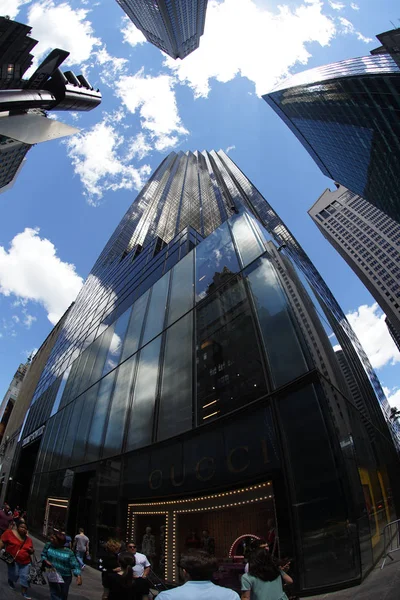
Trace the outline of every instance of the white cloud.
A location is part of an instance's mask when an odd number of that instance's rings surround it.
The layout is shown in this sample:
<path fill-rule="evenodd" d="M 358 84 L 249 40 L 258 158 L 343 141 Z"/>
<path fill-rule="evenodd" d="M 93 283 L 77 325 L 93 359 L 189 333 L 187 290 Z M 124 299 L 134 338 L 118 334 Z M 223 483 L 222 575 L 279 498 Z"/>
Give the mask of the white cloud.
<path fill-rule="evenodd" d="M 20 9 L 23 5 L 27 4 L 32 0 L 1 0 L 1 15 L 7 16 L 11 19 L 15 19 Z"/>
<path fill-rule="evenodd" d="M 227 147 L 225 151 L 227 155 L 230 151 L 231 151 L 237 148 L 236 147 L 235 145 L 231 145 Z"/>
<path fill-rule="evenodd" d="M 65 63 L 74 64 L 79 64 L 89 59 L 95 48 L 101 44 L 101 40 L 95 36 L 91 22 L 87 20 L 89 10 L 81 8 L 73 9 L 66 1 L 56 5 L 52 0 L 43 0 L 33 4 L 30 8 L 28 14 L 28 23 L 32 28 L 32 36 L 40 41 L 35 48 L 35 57 L 38 58 L 57 47 L 71 53 Z"/>
<path fill-rule="evenodd" d="M 121 25 L 121 31 L 123 35 L 123 42 L 129 44 L 133 47 L 139 44 L 141 44 L 147 41 L 143 34 L 133 23 L 127 16 L 122 18 Z"/>
<path fill-rule="evenodd" d="M 329 0 L 329 4 L 333 10 L 340 11 L 344 9 L 345 7 L 345 5 L 341 2 L 335 2 L 331 0 Z"/>
<path fill-rule="evenodd" d="M 152 146 L 148 142 L 144 133 L 139 133 L 130 143 L 128 152 L 130 157 L 137 157 L 140 161 L 152 151 Z"/>
<path fill-rule="evenodd" d="M 161 74 L 155 77 L 145 75 L 143 66 L 135 75 L 123 76 L 116 81 L 116 95 L 121 99 L 127 110 L 134 114 L 138 111 L 141 121 L 141 126 L 148 134 L 155 147 L 159 151 L 174 147 L 179 141 L 179 136 L 189 134 L 182 123 L 178 111 L 174 88 L 175 81 L 172 76 Z"/>
<path fill-rule="evenodd" d="M 200 47 L 182 61 L 176 61 L 168 57 L 165 63 L 178 77 L 192 88 L 196 97 L 206 97 L 210 90 L 210 79 L 214 78 L 221 82 L 228 82 L 238 75 L 245 77 L 254 83 L 258 95 L 265 93 L 273 87 L 278 80 L 289 73 L 289 69 L 297 63 L 306 64 L 311 55 L 306 47 L 306 42 L 316 42 L 323 46 L 328 45 L 336 32 L 334 21 L 322 13 L 323 3 L 318 0 L 310 0 L 295 8 L 280 4 L 275 13 L 262 7 L 253 0 L 226 0 L 222 2 L 211 0 L 208 4 L 205 32 L 201 39 Z"/>
<path fill-rule="evenodd" d="M 100 50 L 95 53 L 96 59 L 97 64 L 101 67 L 107 67 L 101 70 L 100 76 L 101 82 L 110 86 L 114 84 L 114 80 L 115 76 L 119 75 L 126 67 L 128 63 L 127 59 L 115 57 L 111 56 L 108 52 L 104 45 Z"/>
<path fill-rule="evenodd" d="M 12 240 L 8 251 L 0 245 L 0 293 L 6 296 L 15 295 L 18 299 L 35 301 L 43 305 L 48 313 L 48 318 L 53 325 L 58 321 L 71 302 L 74 301 L 83 283 L 82 279 L 76 272 L 74 265 L 62 261 L 57 255 L 56 249 L 52 242 L 39 236 L 39 229 L 26 228 L 23 232 L 16 235 Z M 27 313 L 26 320 L 31 321 L 32 317 Z"/>
<path fill-rule="evenodd" d="M 390 335 L 385 322 L 385 316 L 379 308 L 377 302 L 370 306 L 363 305 L 353 312 L 346 315 L 349 321 L 360 341 L 373 367 L 377 369 L 389 364 L 393 365 L 400 362 L 400 354 Z"/>
<path fill-rule="evenodd" d="M 357 11 L 360 10 L 358 5 L 357 4 L 352 2 L 351 4 L 350 2 L 350 6 L 353 10 Z"/>
<path fill-rule="evenodd" d="M 19 323 L 20 321 L 19 317 L 16 315 L 12 315 L 12 319 L 13 319 L 15 323 Z"/>
<path fill-rule="evenodd" d="M 342 33 L 347 34 L 352 34 L 356 36 L 358 40 L 363 42 L 365 43 L 369 43 L 373 41 L 372 38 L 369 38 L 365 36 L 356 30 L 353 24 L 347 19 L 343 17 L 339 17 L 339 21 L 341 25 L 341 29 Z"/>
<path fill-rule="evenodd" d="M 395 388 L 391 389 L 383 385 L 383 389 L 386 396 L 390 405 L 390 406 L 399 408 L 400 410 L 400 388 Z"/>
<path fill-rule="evenodd" d="M 114 115 L 106 115 L 103 120 L 90 129 L 70 138 L 65 142 L 68 150 L 68 154 L 74 166 L 75 173 L 79 175 L 85 188 L 89 203 L 96 205 L 105 191 L 121 189 L 140 189 L 151 171 L 151 167 L 147 164 L 137 168 L 127 163 L 131 157 L 128 149 L 125 155 L 120 152 L 124 149 L 124 138 L 112 123 Z"/>
<path fill-rule="evenodd" d="M 38 318 L 28 313 L 26 309 L 22 312 L 24 313 L 24 318 L 23 323 L 26 327 L 29 330 L 33 322 L 35 322 L 37 319 Z"/>

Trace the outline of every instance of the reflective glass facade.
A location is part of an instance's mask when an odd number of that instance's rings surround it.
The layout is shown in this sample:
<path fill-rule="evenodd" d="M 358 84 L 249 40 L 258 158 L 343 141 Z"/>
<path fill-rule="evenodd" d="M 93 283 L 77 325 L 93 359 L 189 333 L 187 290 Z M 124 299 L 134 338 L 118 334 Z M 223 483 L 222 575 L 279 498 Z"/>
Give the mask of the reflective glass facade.
<path fill-rule="evenodd" d="M 275 533 L 274 553 L 293 556 L 299 589 L 309 590 L 362 578 L 382 550 L 376 533 L 394 514 L 397 490 L 393 470 L 397 468 L 397 457 L 386 421 L 360 359 L 335 314 L 327 318 L 328 304 L 321 299 L 328 291 L 322 279 L 314 292 L 312 264 L 265 200 L 224 152 L 170 154 L 151 178 L 125 216 L 98 259 L 73 308 L 39 382 L 22 435 L 22 442 L 44 425 L 44 434 L 35 438 L 37 456 L 30 492 L 32 525 L 46 534 L 51 526 L 64 524 L 69 531 L 84 525 L 96 555 L 107 537 L 135 538 L 144 552 L 146 527 L 151 527 L 155 537 L 154 570 L 161 576 L 178 582 L 176 567 L 179 552 L 196 545 L 196 530 L 211 529 L 224 566 L 220 583 L 237 589 L 243 553 L 246 538 L 266 536 L 266 522 Z M 357 390 L 362 383 L 369 392 L 357 403 L 330 343 L 333 322 L 353 352 L 343 345 Z M 20 453 L 20 464 L 33 447 L 25 443 Z M 343 557 L 332 566 L 331 553 Z"/>
<path fill-rule="evenodd" d="M 203 34 L 206 14 L 207 0 L 117 0 L 118 3 L 132 21 L 142 32 L 146 38 L 150 42 L 173 58 L 184 58 L 199 46 L 200 38 Z"/>
<path fill-rule="evenodd" d="M 293 132 L 319 166 L 324 174 L 367 200 L 395 220 L 400 221 L 400 206 L 398 195 L 400 180 L 400 69 L 389 54 L 379 54 L 339 62 L 294 75 L 263 97 Z"/>

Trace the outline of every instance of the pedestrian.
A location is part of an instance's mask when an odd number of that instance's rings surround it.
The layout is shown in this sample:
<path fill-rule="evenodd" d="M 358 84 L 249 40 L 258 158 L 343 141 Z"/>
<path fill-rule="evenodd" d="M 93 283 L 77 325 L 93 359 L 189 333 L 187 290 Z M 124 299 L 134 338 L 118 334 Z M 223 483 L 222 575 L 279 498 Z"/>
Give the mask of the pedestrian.
<path fill-rule="evenodd" d="M 135 575 L 141 577 L 146 578 L 149 574 L 151 569 L 151 565 L 146 555 L 137 551 L 137 547 L 135 542 L 129 542 L 126 547 L 127 551 L 132 554 L 135 558 L 135 562 L 134 571 Z"/>
<path fill-rule="evenodd" d="M 121 542 L 118 540 L 110 538 L 103 547 L 103 551 L 100 553 L 99 562 L 99 569 L 101 572 L 101 576 L 103 588 L 103 599 L 106 599 L 108 596 L 107 581 L 107 574 L 119 571 L 120 568 L 118 560 L 118 556 L 121 550 Z"/>
<path fill-rule="evenodd" d="M 63 531 L 62 532 L 65 536 L 66 537 L 66 541 L 64 547 L 71 549 L 72 549 L 72 540 L 71 536 L 69 536 L 67 532 Z"/>
<path fill-rule="evenodd" d="M 50 536 L 50 540 L 44 547 L 41 556 L 44 566 L 48 569 L 52 569 L 51 573 L 58 576 L 55 578 L 63 580 L 57 582 L 49 580 L 50 596 L 51 600 L 67 600 L 70 585 L 72 581 L 72 575 L 76 576 L 77 586 L 82 585 L 81 571 L 79 563 L 74 553 L 69 549 L 64 546 L 66 539 L 64 534 L 60 532 L 55 532 Z M 47 577 L 50 578 L 50 573 Z"/>
<path fill-rule="evenodd" d="M 10 514 L 9 507 L 6 502 L 4 505 L 2 509 L 0 509 L 0 535 L 10 527 L 10 524 L 13 520 L 12 514 Z"/>
<path fill-rule="evenodd" d="M 118 572 L 110 572 L 105 575 L 106 591 L 103 595 L 103 600 L 148 600 L 149 596 L 149 584 L 147 580 L 141 577 L 135 577 L 133 569 L 135 565 L 135 556 L 130 552 L 125 552 L 119 553 L 118 560 L 120 568 Z"/>
<path fill-rule="evenodd" d="M 216 558 L 201 550 L 196 550 L 180 558 L 179 567 L 182 571 L 183 576 L 186 582 L 181 586 L 174 589 L 161 592 L 157 597 L 157 600 L 239 600 L 239 595 L 233 590 L 216 585 L 212 583 L 211 578 L 218 568 L 218 564 Z"/>
<path fill-rule="evenodd" d="M 80 528 L 78 533 L 75 537 L 74 542 L 74 550 L 77 558 L 81 567 L 81 569 L 85 569 L 84 559 L 89 553 L 89 539 L 84 533 L 84 529 Z"/>
<path fill-rule="evenodd" d="M 27 600 L 31 600 L 28 592 L 29 584 L 28 579 L 31 556 L 34 552 L 32 539 L 28 535 L 27 527 L 25 523 L 20 523 L 16 529 L 8 529 L 1 535 L 0 546 L 0 550 L 4 548 L 7 552 L 13 556 L 14 560 L 12 564 L 8 564 L 8 584 L 11 589 L 15 590 L 15 584 L 19 578 L 23 597 Z"/>
<path fill-rule="evenodd" d="M 241 600 L 272 600 L 288 600 L 286 593 L 283 590 L 283 583 L 292 584 L 293 582 L 292 578 L 275 564 L 271 555 L 265 548 L 258 548 L 249 556 L 249 572 L 242 575 L 241 584 Z"/>

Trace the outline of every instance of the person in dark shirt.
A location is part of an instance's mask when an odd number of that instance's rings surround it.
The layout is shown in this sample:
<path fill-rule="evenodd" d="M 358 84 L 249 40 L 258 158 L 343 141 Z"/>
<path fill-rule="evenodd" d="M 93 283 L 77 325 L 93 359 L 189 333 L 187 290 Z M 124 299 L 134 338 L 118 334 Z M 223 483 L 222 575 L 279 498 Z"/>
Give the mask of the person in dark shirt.
<path fill-rule="evenodd" d="M 103 599 L 114 600 L 148 600 L 149 596 L 149 584 L 147 579 L 139 577 L 135 579 L 133 569 L 135 565 L 135 556 L 128 552 L 122 552 L 118 557 L 118 561 L 120 568 L 120 572 L 111 572 L 105 573 L 104 580 L 107 595 L 103 594 Z"/>

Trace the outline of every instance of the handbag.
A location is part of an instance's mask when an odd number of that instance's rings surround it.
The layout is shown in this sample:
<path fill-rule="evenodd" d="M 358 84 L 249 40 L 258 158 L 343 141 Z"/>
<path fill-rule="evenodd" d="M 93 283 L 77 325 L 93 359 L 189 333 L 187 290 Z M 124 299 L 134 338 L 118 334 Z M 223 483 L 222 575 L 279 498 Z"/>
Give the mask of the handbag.
<path fill-rule="evenodd" d="M 0 552 L 0 559 L 10 565 L 13 564 L 14 560 L 14 557 L 8 552 L 4 550 Z"/>
<path fill-rule="evenodd" d="M 38 585 L 47 585 L 47 582 L 43 574 L 41 565 L 37 562 L 36 555 L 33 555 L 31 562 L 30 569 L 29 567 L 28 581 L 33 584 Z"/>
<path fill-rule="evenodd" d="M 5 550 L 4 550 L 0 553 L 0 557 L 5 563 L 10 565 L 14 563 L 20 551 L 24 545 L 27 539 L 27 538 L 24 539 L 22 543 L 15 556 Z"/>
<path fill-rule="evenodd" d="M 58 571 L 54 568 L 46 568 L 45 570 L 46 576 L 48 580 L 49 583 L 57 583 L 59 584 L 64 583 L 64 580 Z"/>

